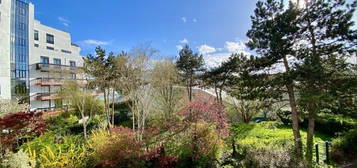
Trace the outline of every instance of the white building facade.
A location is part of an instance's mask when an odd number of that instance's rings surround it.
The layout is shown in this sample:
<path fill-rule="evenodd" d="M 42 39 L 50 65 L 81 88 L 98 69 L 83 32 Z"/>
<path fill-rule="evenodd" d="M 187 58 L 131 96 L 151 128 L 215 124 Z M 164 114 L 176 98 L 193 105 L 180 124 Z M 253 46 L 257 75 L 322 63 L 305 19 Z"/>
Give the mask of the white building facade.
<path fill-rule="evenodd" d="M 42 24 L 34 18 L 34 5 L 23 0 L 0 0 L 0 98 L 5 99 L 16 99 L 20 101 L 30 103 L 31 108 L 41 110 L 48 111 L 62 105 L 61 101 L 55 94 L 58 89 L 62 86 L 64 81 L 71 79 L 77 80 L 78 67 L 82 66 L 83 62 L 80 52 L 80 48 L 71 42 L 71 35 L 67 32 L 46 26 Z"/>

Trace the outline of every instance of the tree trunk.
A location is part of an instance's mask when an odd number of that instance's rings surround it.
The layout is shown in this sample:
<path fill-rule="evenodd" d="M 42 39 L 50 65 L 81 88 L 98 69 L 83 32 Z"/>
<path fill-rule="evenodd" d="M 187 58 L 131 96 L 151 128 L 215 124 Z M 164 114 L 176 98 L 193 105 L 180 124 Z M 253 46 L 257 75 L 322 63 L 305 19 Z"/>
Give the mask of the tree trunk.
<path fill-rule="evenodd" d="M 294 136 L 294 140 L 295 152 L 296 156 L 300 158 L 301 159 L 303 155 L 302 150 L 302 143 L 301 136 L 299 130 L 299 114 L 297 110 L 297 108 L 294 90 L 293 82 L 291 81 L 290 80 L 290 84 L 286 85 L 286 87 L 288 92 L 289 102 L 292 114 L 292 127 Z M 285 56 L 283 60 L 286 71 L 287 72 L 291 71 L 290 70 L 290 69 L 286 56 Z"/>
<path fill-rule="evenodd" d="M 303 155 L 302 150 L 302 143 L 301 136 L 299 130 L 299 114 L 298 114 L 296 102 L 294 93 L 294 89 L 292 85 L 292 84 L 286 86 L 288 91 L 289 101 L 291 109 L 292 115 L 292 127 L 294 136 L 295 152 L 297 156 L 301 159 Z"/>
<path fill-rule="evenodd" d="M 306 157 L 305 155 L 309 167 L 312 167 L 313 151 L 313 140 L 314 134 L 315 118 L 315 114 L 314 109 L 315 109 L 314 105 L 310 103 L 308 106 L 309 106 L 308 124 L 307 137 L 307 142 Z"/>
<path fill-rule="evenodd" d="M 114 126 L 115 122 L 114 124 L 115 120 L 114 122 L 115 107 L 115 92 L 114 87 L 112 93 L 113 93 L 112 98 L 112 124 L 111 122 L 112 126 Z"/>

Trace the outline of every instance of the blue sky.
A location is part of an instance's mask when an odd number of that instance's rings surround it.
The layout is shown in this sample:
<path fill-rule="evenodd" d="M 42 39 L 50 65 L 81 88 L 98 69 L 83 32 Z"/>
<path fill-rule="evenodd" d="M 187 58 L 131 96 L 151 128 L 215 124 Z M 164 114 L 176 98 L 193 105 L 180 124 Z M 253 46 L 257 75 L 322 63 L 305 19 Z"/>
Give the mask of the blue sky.
<path fill-rule="evenodd" d="M 162 56 L 171 56 L 177 54 L 177 46 L 186 40 L 195 49 L 200 46 L 205 44 L 217 48 L 224 48 L 226 41 L 234 42 L 246 39 L 245 34 L 250 25 L 249 15 L 253 12 L 256 1 L 252 0 L 103 0 L 99 1 L 89 0 L 31 0 L 35 5 L 35 17 L 44 24 L 71 32 L 74 43 L 82 43 L 83 55 L 93 52 L 94 45 L 84 45 L 84 42 L 91 43 L 102 43 L 107 50 L 117 51 L 130 49 L 134 46 L 144 43 L 151 43 L 153 47 L 159 50 Z"/>
<path fill-rule="evenodd" d="M 173 57 L 179 53 L 177 49 L 185 43 L 187 43 L 194 49 L 201 52 L 214 62 L 226 58 L 228 53 L 235 51 L 244 51 L 243 41 L 246 40 L 246 33 L 250 26 L 250 15 L 252 15 L 257 0 L 102 0 L 98 1 L 90 0 L 31 0 L 35 5 L 35 17 L 44 24 L 60 29 L 68 31 L 72 34 L 72 41 L 79 44 L 82 48 L 82 55 L 86 55 L 93 52 L 96 45 L 100 44 L 109 51 L 118 52 L 122 50 L 128 51 L 135 46 L 146 43 L 151 43 L 152 46 L 160 51 L 160 57 Z"/>

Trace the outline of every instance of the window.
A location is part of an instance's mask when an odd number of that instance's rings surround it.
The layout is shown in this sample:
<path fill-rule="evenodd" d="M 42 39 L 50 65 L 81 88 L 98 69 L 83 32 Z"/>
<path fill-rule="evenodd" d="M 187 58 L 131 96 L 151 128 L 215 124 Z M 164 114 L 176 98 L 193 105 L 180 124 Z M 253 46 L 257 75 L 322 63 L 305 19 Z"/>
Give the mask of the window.
<path fill-rule="evenodd" d="M 46 34 L 46 39 L 47 43 L 52 44 L 54 44 L 54 36 L 50 34 Z"/>
<path fill-rule="evenodd" d="M 61 52 L 69 54 L 71 54 L 71 51 L 65 50 L 62 49 Z"/>
<path fill-rule="evenodd" d="M 26 29 L 26 25 L 23 23 L 19 23 L 19 29 L 21 30 L 25 30 Z"/>
<path fill-rule="evenodd" d="M 34 40 L 37 40 L 38 42 L 39 38 L 39 31 L 38 30 L 34 30 Z"/>
<path fill-rule="evenodd" d="M 41 56 L 40 59 L 41 59 L 41 63 L 44 64 L 49 64 L 49 58 L 47 57 Z"/>
<path fill-rule="evenodd" d="M 19 13 L 22 15 L 25 15 L 25 11 L 26 13 L 25 9 L 20 7 L 19 9 Z"/>
<path fill-rule="evenodd" d="M 39 46 L 39 44 L 33 44 L 35 45 L 33 46 L 38 48 Z"/>
<path fill-rule="evenodd" d="M 54 48 L 52 47 L 47 46 L 46 48 L 49 50 L 54 50 Z"/>
<path fill-rule="evenodd" d="M 59 65 L 61 65 L 61 59 L 54 58 L 53 60 L 54 64 Z"/>
<path fill-rule="evenodd" d="M 74 61 L 69 61 L 70 63 L 70 67 L 76 67 L 76 62 Z"/>

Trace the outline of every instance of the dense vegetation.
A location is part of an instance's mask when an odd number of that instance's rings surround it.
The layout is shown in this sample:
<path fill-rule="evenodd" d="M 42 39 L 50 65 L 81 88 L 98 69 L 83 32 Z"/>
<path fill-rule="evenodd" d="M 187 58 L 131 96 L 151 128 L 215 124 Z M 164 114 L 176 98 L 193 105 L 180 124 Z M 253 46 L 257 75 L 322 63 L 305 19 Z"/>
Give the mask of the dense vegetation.
<path fill-rule="evenodd" d="M 282 1 L 274 0 L 258 1 L 252 18 L 252 28 L 246 33 L 249 39 L 247 45 L 255 54 L 232 53 L 230 58 L 217 67 L 206 67 L 202 55 L 196 53 L 187 45 L 179 52 L 177 60 L 151 60 L 158 51 L 146 44 L 118 54 L 108 53 L 101 47 L 95 48 L 95 54 L 84 57 L 84 65 L 79 76 L 88 80 L 84 84 L 69 80 L 56 94 L 62 98 L 64 106 L 61 113 L 52 115 L 37 113 L 28 113 L 28 105 L 20 104 L 14 101 L 0 100 L 0 167 L 9 168 L 86 168 L 90 167 L 107 168 L 134 167 L 132 168 L 205 167 L 320 167 L 335 166 L 353 161 L 357 156 L 357 107 L 355 101 L 357 90 L 357 66 L 347 61 L 356 53 L 357 35 L 352 19 L 357 3 L 348 4 L 343 0 L 322 0 L 308 1 L 303 8 L 291 2 L 287 5 Z M 330 142 L 330 162 L 316 162 L 314 143 L 325 143 Z M 210 88 L 214 90 L 213 95 L 199 88 Z"/>

